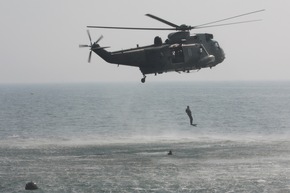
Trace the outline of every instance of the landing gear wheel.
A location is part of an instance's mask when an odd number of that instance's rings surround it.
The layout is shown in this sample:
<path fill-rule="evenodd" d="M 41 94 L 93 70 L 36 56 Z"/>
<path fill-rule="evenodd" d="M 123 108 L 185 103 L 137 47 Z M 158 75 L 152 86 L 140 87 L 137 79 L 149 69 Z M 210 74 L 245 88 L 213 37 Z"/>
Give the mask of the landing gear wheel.
<path fill-rule="evenodd" d="M 145 83 L 146 76 L 144 74 L 144 76 L 141 80 L 142 83 Z"/>

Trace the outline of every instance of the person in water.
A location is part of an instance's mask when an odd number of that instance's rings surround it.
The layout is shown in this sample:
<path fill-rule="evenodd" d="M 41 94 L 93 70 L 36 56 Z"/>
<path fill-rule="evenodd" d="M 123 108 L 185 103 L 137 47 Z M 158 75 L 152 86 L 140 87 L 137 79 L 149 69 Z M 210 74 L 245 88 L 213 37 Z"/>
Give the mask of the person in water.
<path fill-rule="evenodd" d="M 170 150 L 167 155 L 172 155 L 172 150 Z"/>
<path fill-rule="evenodd" d="M 193 121 L 192 114 L 190 109 L 188 105 L 185 111 L 189 117 L 190 121 L 190 125 L 193 125 L 194 127 Z"/>

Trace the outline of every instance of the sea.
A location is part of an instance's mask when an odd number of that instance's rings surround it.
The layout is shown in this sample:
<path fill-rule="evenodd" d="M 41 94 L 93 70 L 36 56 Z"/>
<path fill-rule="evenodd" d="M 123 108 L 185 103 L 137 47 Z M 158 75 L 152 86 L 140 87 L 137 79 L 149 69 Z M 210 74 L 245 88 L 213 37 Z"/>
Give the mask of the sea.
<path fill-rule="evenodd" d="M 290 193 L 290 81 L 234 81 L 216 82 L 212 81 L 190 82 L 155 82 L 151 80 L 144 84 L 136 82 L 37 84 L 0 84 L 0 192 L 7 193 L 30 192 L 24 188 L 27 182 L 37 183 L 38 189 L 31 192 L 58 193 L 118 193 L 122 192 L 151 193 L 185 193 L 189 192 L 200 193 L 234 193 L 238 192 L 253 193 Z M 186 106 L 190 106 L 196 127 L 190 125 L 188 116 L 185 112 Z M 171 149 L 173 155 L 167 155 Z"/>

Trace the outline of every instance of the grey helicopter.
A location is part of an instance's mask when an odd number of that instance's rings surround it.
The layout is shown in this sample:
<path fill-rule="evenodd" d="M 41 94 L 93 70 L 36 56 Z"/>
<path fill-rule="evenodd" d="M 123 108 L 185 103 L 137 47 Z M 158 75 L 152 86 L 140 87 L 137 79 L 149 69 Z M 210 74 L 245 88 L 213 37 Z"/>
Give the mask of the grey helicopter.
<path fill-rule="evenodd" d="M 263 9 L 223 19 L 195 26 L 191 26 L 183 24 L 181 25 L 177 25 L 154 15 L 150 14 L 145 15 L 149 17 L 170 26 L 169 28 L 158 28 L 120 27 L 98 26 L 87 26 L 87 28 L 119 29 L 132 30 L 172 30 L 177 32 L 170 33 L 164 42 L 161 37 L 157 36 L 154 39 L 153 44 L 146 46 L 139 47 L 138 45 L 134 48 L 110 52 L 106 50 L 107 47 L 103 47 L 98 44 L 103 37 L 102 34 L 93 44 L 89 30 L 86 31 L 90 41 L 90 45 L 79 45 L 80 48 L 86 47 L 90 48 L 88 62 L 90 62 L 92 51 L 98 55 L 104 60 L 109 63 L 120 65 L 132 66 L 133 67 L 138 67 L 143 75 L 141 82 L 145 84 L 146 74 L 160 74 L 168 72 L 188 73 L 192 70 L 199 70 L 203 68 L 211 68 L 223 62 L 225 58 L 225 53 L 224 51 L 216 40 L 214 40 L 213 34 L 207 33 L 198 33 L 191 35 L 189 30 L 204 28 L 214 27 L 237 24 L 260 21 L 261 20 L 251 20 L 231 23 L 217 24 L 216 23 L 264 11 Z"/>

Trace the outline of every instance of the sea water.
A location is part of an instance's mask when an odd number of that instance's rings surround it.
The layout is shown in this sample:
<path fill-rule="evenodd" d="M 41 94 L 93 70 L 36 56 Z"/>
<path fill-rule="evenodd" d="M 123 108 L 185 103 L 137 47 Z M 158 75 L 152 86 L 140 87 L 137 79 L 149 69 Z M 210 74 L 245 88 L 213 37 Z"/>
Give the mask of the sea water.
<path fill-rule="evenodd" d="M 149 81 L 145 84 L 137 83 L 44 84 L 0 85 L 0 192 L 25 192 L 25 184 L 33 180 L 39 187 L 35 192 L 149 192 L 290 192 L 290 82 L 177 82 L 155 83 Z M 185 110 L 186 106 L 190 106 L 197 127 L 190 126 Z M 167 155 L 169 149 L 173 152 L 172 156 Z"/>

